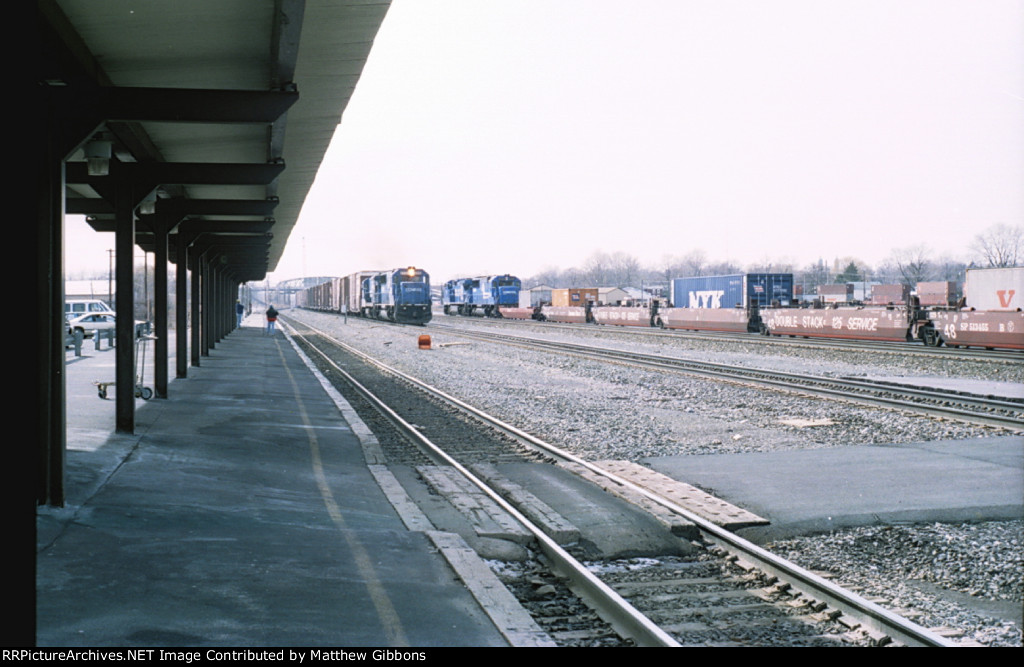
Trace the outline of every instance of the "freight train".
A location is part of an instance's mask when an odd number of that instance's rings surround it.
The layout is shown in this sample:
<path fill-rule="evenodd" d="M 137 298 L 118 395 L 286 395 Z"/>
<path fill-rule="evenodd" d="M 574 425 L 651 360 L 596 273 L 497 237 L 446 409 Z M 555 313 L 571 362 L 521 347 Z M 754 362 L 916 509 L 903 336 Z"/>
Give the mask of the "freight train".
<path fill-rule="evenodd" d="M 596 290 L 554 290 L 551 305 L 499 309 L 504 318 L 575 323 L 594 323 L 698 331 L 747 332 L 773 336 L 812 337 L 903 342 L 919 340 L 930 346 L 1024 349 L 1024 269 L 968 269 L 964 297 L 957 299 L 950 283 L 920 283 L 917 296 L 910 296 L 909 290 L 879 291 L 879 299 L 866 305 L 841 305 L 837 303 L 796 304 L 793 299 L 792 274 L 750 274 L 674 279 L 670 300 L 676 307 L 654 301 L 641 305 L 609 306 L 597 304 Z"/>
<path fill-rule="evenodd" d="M 362 271 L 340 278 L 334 278 L 298 293 L 297 306 L 313 310 L 359 316 L 409 324 L 426 324 L 432 317 L 429 275 L 425 270 L 414 267 L 407 267 L 383 271 Z"/>

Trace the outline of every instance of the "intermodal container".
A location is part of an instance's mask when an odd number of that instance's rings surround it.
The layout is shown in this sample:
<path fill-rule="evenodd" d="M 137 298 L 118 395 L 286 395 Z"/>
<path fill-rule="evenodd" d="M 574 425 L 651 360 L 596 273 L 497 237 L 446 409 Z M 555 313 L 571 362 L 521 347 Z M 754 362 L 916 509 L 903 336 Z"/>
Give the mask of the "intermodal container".
<path fill-rule="evenodd" d="M 673 279 L 671 301 L 675 308 L 731 308 L 735 307 L 748 308 L 752 306 L 764 307 L 776 302 L 784 306 L 791 305 L 793 298 L 793 276 L 789 273 L 752 273 L 717 276 L 704 276 Z"/>
<path fill-rule="evenodd" d="M 584 306 L 589 302 L 596 303 L 598 299 L 598 288 L 564 288 L 551 290 L 551 305 L 558 307 L 580 307 Z"/>
<path fill-rule="evenodd" d="M 941 281 L 937 282 L 919 282 L 917 288 L 918 301 L 921 306 L 954 306 L 961 296 L 956 282 L 946 281 Z"/>
<path fill-rule="evenodd" d="M 826 303 L 844 303 L 853 300 L 853 284 L 845 283 L 847 284 L 829 284 L 817 286 L 816 293 L 820 300 Z"/>
<path fill-rule="evenodd" d="M 966 274 L 964 294 L 967 306 L 979 310 L 1002 311 L 1015 311 L 1024 307 L 1024 267 L 1009 267 L 1011 268 L 968 269 Z"/>
<path fill-rule="evenodd" d="M 909 286 L 902 284 L 890 284 L 886 285 L 874 285 L 872 288 L 871 305 L 903 305 L 908 302 L 910 295 L 910 291 Z"/>

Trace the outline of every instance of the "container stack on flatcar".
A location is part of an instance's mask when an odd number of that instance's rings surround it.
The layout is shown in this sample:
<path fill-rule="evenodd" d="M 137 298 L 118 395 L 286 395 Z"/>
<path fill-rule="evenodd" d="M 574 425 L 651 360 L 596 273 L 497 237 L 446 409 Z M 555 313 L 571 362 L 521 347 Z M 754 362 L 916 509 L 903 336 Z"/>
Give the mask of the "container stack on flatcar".
<path fill-rule="evenodd" d="M 817 300 L 821 302 L 830 304 L 847 303 L 853 300 L 854 296 L 853 284 L 843 283 L 845 284 L 833 284 L 819 285 L 817 289 Z"/>
<path fill-rule="evenodd" d="M 561 289 L 553 289 L 551 293 L 551 304 L 540 307 L 539 320 L 568 323 L 586 323 L 592 321 L 591 312 L 599 297 L 599 288 L 563 288 Z"/>
<path fill-rule="evenodd" d="M 965 307 L 961 308 L 931 310 L 928 314 L 935 332 L 932 344 L 938 345 L 945 344 L 952 347 L 970 347 L 1024 349 L 1024 267 L 985 269 L 967 269 L 964 291 Z"/>
<path fill-rule="evenodd" d="M 918 282 L 917 290 L 918 304 L 923 307 L 956 307 L 962 297 L 957 283 L 950 281 L 940 281 L 936 282 Z"/>
<path fill-rule="evenodd" d="M 706 276 L 674 279 L 671 285 L 671 300 L 673 307 L 660 310 L 657 317 L 663 328 L 703 331 L 757 332 L 762 330 L 762 311 L 773 305 L 789 308 L 793 302 L 793 276 L 789 273 L 752 273 L 720 276 Z"/>
<path fill-rule="evenodd" d="M 903 284 L 885 285 L 872 285 L 869 304 L 878 306 L 899 305 L 904 305 L 909 303 L 911 294 L 909 286 Z"/>

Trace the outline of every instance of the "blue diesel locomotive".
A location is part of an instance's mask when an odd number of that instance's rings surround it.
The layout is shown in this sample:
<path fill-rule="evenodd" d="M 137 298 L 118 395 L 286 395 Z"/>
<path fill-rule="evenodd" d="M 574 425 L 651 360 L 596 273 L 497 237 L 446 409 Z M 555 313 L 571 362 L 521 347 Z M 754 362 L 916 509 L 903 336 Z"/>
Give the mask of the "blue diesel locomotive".
<path fill-rule="evenodd" d="M 424 270 L 413 267 L 406 267 L 379 273 L 363 279 L 361 288 L 367 316 L 399 323 L 422 324 L 430 321 L 432 316 L 429 276 Z"/>
<path fill-rule="evenodd" d="M 521 282 L 515 275 L 501 275 L 454 279 L 446 282 L 442 290 L 442 305 L 445 314 L 473 315 L 478 307 L 486 317 L 501 317 L 500 307 L 518 307 Z"/>

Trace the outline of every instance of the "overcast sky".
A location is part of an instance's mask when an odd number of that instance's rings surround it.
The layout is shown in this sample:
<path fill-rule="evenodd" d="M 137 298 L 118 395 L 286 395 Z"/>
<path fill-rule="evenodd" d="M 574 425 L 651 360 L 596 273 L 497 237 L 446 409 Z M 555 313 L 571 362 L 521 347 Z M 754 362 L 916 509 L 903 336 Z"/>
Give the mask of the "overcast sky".
<path fill-rule="evenodd" d="M 394 0 L 272 281 L 307 275 L 343 275 L 358 270 L 419 264 L 438 281 L 462 274 L 511 273 L 526 277 L 549 267 L 581 266 L 591 253 L 625 251 L 654 266 L 666 255 L 701 249 L 713 260 L 793 262 L 799 266 L 848 254 L 875 265 L 895 249 L 926 243 L 935 253 L 964 257 L 974 234 L 991 225 L 1024 223 L 1024 0 L 631 0 Z"/>

